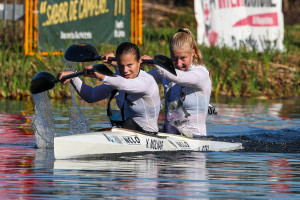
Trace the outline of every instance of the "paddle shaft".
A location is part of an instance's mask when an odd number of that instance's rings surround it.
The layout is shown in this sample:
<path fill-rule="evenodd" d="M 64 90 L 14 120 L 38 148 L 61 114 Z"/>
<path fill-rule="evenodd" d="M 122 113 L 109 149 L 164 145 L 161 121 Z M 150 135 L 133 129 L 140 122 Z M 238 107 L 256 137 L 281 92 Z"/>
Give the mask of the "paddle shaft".
<path fill-rule="evenodd" d="M 95 47 L 89 44 L 85 43 L 81 43 L 77 44 L 74 44 L 69 47 L 66 51 L 64 57 L 67 61 L 74 62 L 84 62 L 101 61 L 106 60 L 106 56 L 99 56 L 97 51 Z M 177 75 L 175 69 L 175 68 L 170 58 L 167 57 L 162 55 L 155 55 L 153 60 L 143 60 L 142 63 L 145 64 L 156 64 L 168 71 L 176 76 Z M 109 57 L 108 60 L 111 61 L 116 61 L 116 57 Z"/>
<path fill-rule="evenodd" d="M 106 59 L 106 57 L 104 56 L 96 56 L 95 60 L 97 60 L 101 61 Z M 109 57 L 108 60 L 111 61 L 116 61 L 118 60 L 114 57 Z"/>
<path fill-rule="evenodd" d="M 61 82 L 66 80 L 69 79 L 83 75 L 84 75 L 84 71 L 82 70 L 83 71 L 78 71 L 71 74 L 70 74 L 63 76 L 61 80 L 58 80 L 56 77 L 55 83 Z M 88 71 L 91 72 L 95 72 L 95 69 L 92 68 Z"/>
<path fill-rule="evenodd" d="M 156 64 L 154 59 L 146 59 L 148 60 L 143 60 L 142 63 L 145 64 Z"/>
<path fill-rule="evenodd" d="M 155 59 L 146 59 L 148 60 L 143 60 L 142 63 L 145 64 L 156 64 L 155 61 Z M 107 58 L 104 56 L 97 56 L 96 59 L 101 61 Z M 117 61 L 116 57 L 109 57 L 108 60 L 111 61 Z"/>
<path fill-rule="evenodd" d="M 143 60 L 142 63 L 145 64 L 155 64 L 155 60 L 153 59 L 146 59 L 148 60 Z M 101 61 L 107 58 L 104 56 L 98 56 L 97 55 L 96 60 L 100 60 Z M 117 61 L 116 57 L 109 57 L 108 60 L 111 61 Z"/>
<path fill-rule="evenodd" d="M 83 75 L 84 75 L 84 71 L 82 70 L 83 71 L 78 71 L 71 74 L 66 75 L 62 77 L 61 81 L 62 81 L 76 77 Z M 141 63 L 146 64 L 155 64 L 155 60 L 151 59 L 147 60 L 143 60 L 143 62 Z M 114 61 L 116 61 L 116 58 L 114 57 L 110 57 L 109 60 Z M 94 70 L 93 68 L 89 70 L 90 73 L 95 72 L 95 68 Z M 60 81 L 57 78 L 55 82 L 56 82 L 56 83 Z M 101 57 L 100 55 L 99 57 Z"/>
<path fill-rule="evenodd" d="M 146 59 L 142 61 L 142 64 L 156 64 L 160 66 L 168 71 L 174 75 L 177 76 L 177 74 L 173 65 L 172 61 L 168 58 L 164 56 L 160 55 L 157 55 L 153 58 L 155 59 Z M 116 61 L 116 58 L 114 57 L 110 57 L 109 60 L 112 61 Z"/>

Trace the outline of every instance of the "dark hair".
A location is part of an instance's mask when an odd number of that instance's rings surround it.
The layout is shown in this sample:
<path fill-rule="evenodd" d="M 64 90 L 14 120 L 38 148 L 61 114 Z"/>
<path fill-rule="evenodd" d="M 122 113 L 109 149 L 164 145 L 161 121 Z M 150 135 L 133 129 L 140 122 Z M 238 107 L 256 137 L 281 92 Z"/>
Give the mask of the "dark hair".
<path fill-rule="evenodd" d="M 136 55 L 136 60 L 139 61 L 140 59 L 140 54 L 139 49 L 137 45 L 129 42 L 125 42 L 121 43 L 117 48 L 116 52 L 116 56 L 117 60 L 120 56 L 120 55 L 125 54 L 132 53 L 130 54 Z"/>

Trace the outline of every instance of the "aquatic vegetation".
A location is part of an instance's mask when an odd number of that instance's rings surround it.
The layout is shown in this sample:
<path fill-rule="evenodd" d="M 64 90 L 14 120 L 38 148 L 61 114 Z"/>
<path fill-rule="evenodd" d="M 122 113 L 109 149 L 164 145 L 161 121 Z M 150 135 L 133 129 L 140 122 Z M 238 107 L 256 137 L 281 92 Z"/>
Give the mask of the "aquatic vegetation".
<path fill-rule="evenodd" d="M 210 72 L 213 88 L 212 95 L 216 97 L 224 95 L 228 96 L 243 97 L 255 97 L 282 98 L 295 96 L 299 96 L 300 74 L 300 25 L 287 25 L 285 28 L 285 37 L 284 42 L 285 48 L 285 52 L 280 52 L 270 49 L 262 53 L 254 50 L 250 51 L 245 48 L 234 50 L 224 47 L 220 48 L 215 46 L 209 47 L 201 45 L 200 49 L 203 55 L 203 62 Z M 67 67 L 63 60 L 63 55 L 33 56 L 24 56 L 23 48 L 23 44 L 20 39 L 7 38 L 13 34 L 6 34 L 0 41 L 0 64 L 2 75 L 0 82 L 0 97 L 17 99 L 32 98 L 29 89 L 31 80 L 35 74 L 42 71 L 46 71 L 55 74 Z M 152 56 L 159 54 L 170 56 L 168 44 L 169 40 L 179 27 L 186 26 L 196 35 L 194 20 L 191 16 L 192 12 L 184 18 L 180 15 L 176 15 L 181 11 L 174 10 L 174 14 L 165 16 L 165 20 L 157 24 L 146 21 L 147 25 L 143 28 L 143 43 L 140 47 L 141 55 L 146 54 Z M 61 87 L 58 85 L 48 92 L 51 98 L 59 98 L 70 97 L 70 88 L 65 86 Z M 95 45 L 100 55 L 115 51 L 117 44 L 92 44 Z M 73 70 L 82 70 L 84 64 L 76 64 Z M 149 71 L 152 67 L 144 66 L 144 70 Z"/>
<path fill-rule="evenodd" d="M 201 49 L 204 56 L 204 63 L 211 73 L 211 78 L 213 82 L 213 92 L 214 96 L 224 95 L 229 96 L 237 96 L 254 97 L 258 96 L 273 97 L 290 97 L 299 95 L 299 75 L 300 67 L 298 63 L 300 58 L 293 57 L 294 61 L 288 60 L 284 61 L 280 58 L 286 53 L 282 53 L 274 51 L 268 51 L 261 53 L 254 50 L 250 52 L 246 49 L 233 50 L 225 47 L 221 48 L 213 47 L 207 47 L 203 46 Z"/>

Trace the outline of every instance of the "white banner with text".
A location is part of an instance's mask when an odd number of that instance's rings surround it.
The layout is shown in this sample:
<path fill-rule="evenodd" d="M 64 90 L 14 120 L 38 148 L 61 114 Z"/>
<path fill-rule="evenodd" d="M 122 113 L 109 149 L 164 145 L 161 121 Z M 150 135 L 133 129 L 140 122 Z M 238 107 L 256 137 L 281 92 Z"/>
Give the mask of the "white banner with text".
<path fill-rule="evenodd" d="M 194 0 L 195 15 L 197 22 L 197 40 L 198 44 L 204 44 L 210 46 L 216 45 L 221 47 L 225 46 L 236 49 L 243 47 L 251 49 L 255 48 L 259 51 L 263 51 L 267 49 L 284 51 L 283 41 L 284 37 L 284 23 L 282 9 L 282 0 Z"/>

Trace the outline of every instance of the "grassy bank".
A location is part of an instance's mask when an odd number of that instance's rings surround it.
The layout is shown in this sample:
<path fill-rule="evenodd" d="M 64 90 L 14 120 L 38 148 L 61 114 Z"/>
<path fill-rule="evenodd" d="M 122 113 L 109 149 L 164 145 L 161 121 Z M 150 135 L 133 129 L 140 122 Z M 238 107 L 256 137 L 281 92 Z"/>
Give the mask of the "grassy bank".
<path fill-rule="evenodd" d="M 300 74 L 300 25 L 285 25 L 285 36 L 284 43 L 286 50 L 284 53 L 273 51 L 267 51 L 263 53 L 241 49 L 237 51 L 227 48 L 208 47 L 202 46 L 199 47 L 204 57 L 204 63 L 210 72 L 213 86 L 213 95 L 217 97 L 221 95 L 243 97 L 289 98 L 287 97 L 299 96 Z M 0 41 L 0 64 L 2 75 L 0 82 L 0 97 L 19 99 L 32 98 L 29 89 L 31 80 L 36 73 L 42 71 L 46 71 L 55 75 L 66 67 L 62 60 L 62 56 L 32 57 L 25 57 L 20 39 L 8 38 L 7 35 L 14 35 L 9 33 L 4 35 Z M 147 54 L 151 56 L 158 54 L 163 54 L 169 56 L 168 42 L 179 27 L 189 27 L 195 35 L 195 27 L 193 14 L 187 16 L 180 14 L 181 11 L 172 10 L 162 22 L 149 22 L 149 18 L 144 20 L 147 25 L 143 29 L 143 44 L 140 48 L 142 54 Z M 69 87 L 60 87 L 59 84 L 50 92 L 51 97 L 62 98 L 69 95 Z M 101 54 L 115 51 L 116 46 L 112 45 L 94 44 Z M 149 70 L 146 66 L 145 71 Z M 154 12 L 153 16 L 157 16 Z M 172 23 L 176 20 L 176 24 Z M 80 70 L 79 66 L 76 70 Z"/>

